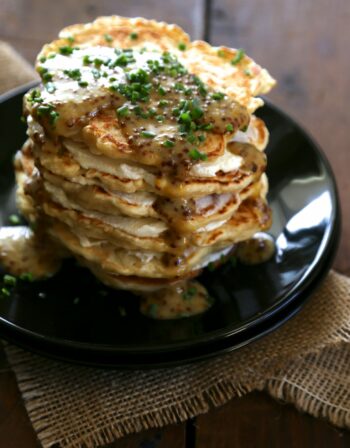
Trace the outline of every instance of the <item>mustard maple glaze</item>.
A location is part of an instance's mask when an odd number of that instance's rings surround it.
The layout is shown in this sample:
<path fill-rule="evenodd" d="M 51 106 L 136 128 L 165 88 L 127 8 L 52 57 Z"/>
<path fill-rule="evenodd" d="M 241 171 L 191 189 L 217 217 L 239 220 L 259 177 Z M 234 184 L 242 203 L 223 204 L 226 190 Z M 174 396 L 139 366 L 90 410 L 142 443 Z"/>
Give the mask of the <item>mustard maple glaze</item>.
<path fill-rule="evenodd" d="M 61 263 L 61 255 L 60 248 L 56 247 L 53 250 L 52 243 L 48 246 L 43 239 L 36 234 L 27 226 L 18 226 L 14 227 L 4 227 L 0 229 L 0 263 L 5 269 L 13 275 L 20 276 L 28 273 L 34 279 L 46 278 L 52 276 L 59 270 Z"/>
<path fill-rule="evenodd" d="M 154 319 L 162 320 L 173 319 L 188 317 L 205 312 L 210 308 L 213 303 L 213 299 L 209 295 L 203 285 L 196 281 L 186 281 L 179 284 L 165 288 L 156 292 L 148 293 L 144 294 L 141 300 L 140 311 L 145 315 Z"/>

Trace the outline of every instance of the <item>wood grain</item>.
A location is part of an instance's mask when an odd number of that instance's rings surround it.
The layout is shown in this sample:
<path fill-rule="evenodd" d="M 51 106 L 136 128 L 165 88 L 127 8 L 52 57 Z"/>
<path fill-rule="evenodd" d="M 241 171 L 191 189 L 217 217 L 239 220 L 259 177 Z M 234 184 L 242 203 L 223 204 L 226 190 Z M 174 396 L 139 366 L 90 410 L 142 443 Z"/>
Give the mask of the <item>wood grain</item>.
<path fill-rule="evenodd" d="M 239 448 L 248 447 L 271 448 L 345 448 L 350 446 L 350 433 L 338 430 L 325 422 L 300 413 L 293 407 L 289 405 L 281 405 L 262 393 L 252 393 L 239 399 L 233 400 L 224 406 L 197 419 L 197 429 L 196 448 Z"/>
<path fill-rule="evenodd" d="M 8 364 L 3 350 L 0 343 L 0 447 L 9 448 L 38 448 L 40 445 L 36 438 L 35 434 L 32 428 L 17 387 L 15 376 Z"/>
<path fill-rule="evenodd" d="M 174 425 L 158 430 L 153 430 L 129 436 L 119 440 L 110 445 L 109 445 L 104 448 L 177 448 L 186 447 L 186 433 L 185 435 L 186 425 Z"/>
<path fill-rule="evenodd" d="M 8 41 L 29 60 L 33 60 L 43 43 L 55 37 L 59 29 L 71 23 L 89 21 L 99 15 L 119 14 L 130 16 L 143 16 L 177 23 L 182 26 L 196 39 L 206 32 L 212 43 L 243 47 L 278 79 L 279 85 L 270 98 L 304 125 L 324 148 L 336 172 L 342 200 L 344 233 L 336 265 L 342 271 L 350 274 L 350 221 L 345 220 L 350 213 L 350 178 L 347 174 L 350 164 L 350 152 L 347 148 L 347 127 L 350 122 L 350 113 L 346 103 L 350 85 L 348 47 L 350 40 L 350 4 L 347 0 L 319 1 L 303 0 L 203 0 L 179 0 L 172 2 L 157 0 L 129 1 L 125 0 L 0 0 L 0 38 Z M 339 431 L 324 422 L 299 413 L 290 406 L 281 405 L 261 393 L 255 393 L 236 400 L 197 419 L 189 437 L 184 424 L 129 436 L 108 446 L 108 448 L 178 448 L 234 448 L 249 447 L 270 448 L 296 448 L 323 447 L 342 448 L 350 445 L 349 432 Z M 14 376 L 9 369 L 4 356 L 0 350 L 0 447 L 13 448 L 35 448 L 39 446 L 18 392 Z M 206 4 L 211 6 L 205 21 Z"/>
<path fill-rule="evenodd" d="M 161 0 L 150 0 L 134 1 L 126 0 L 122 1 L 104 0 L 95 1 L 89 0 L 0 0 L 0 38 L 9 42 L 32 63 L 43 44 L 55 38 L 59 30 L 70 24 L 88 22 L 102 15 L 123 15 L 132 17 L 139 16 L 176 23 L 184 28 L 194 38 L 200 38 L 203 34 L 205 8 L 203 0 L 178 0 L 174 2 L 165 2 Z"/>
<path fill-rule="evenodd" d="M 350 89 L 350 60 L 349 53 L 350 31 L 350 2 L 346 0 L 335 0 L 331 2 L 327 0 L 212 0 L 211 5 L 211 17 L 209 35 L 212 44 L 223 44 L 246 49 L 249 55 L 265 66 L 278 81 L 278 86 L 268 97 L 279 106 L 291 115 L 309 131 L 321 145 L 332 165 L 338 182 L 343 212 L 343 233 L 335 266 L 341 272 L 350 274 L 350 178 L 349 174 L 350 162 L 349 137 L 350 109 L 348 105 L 348 93 Z"/>

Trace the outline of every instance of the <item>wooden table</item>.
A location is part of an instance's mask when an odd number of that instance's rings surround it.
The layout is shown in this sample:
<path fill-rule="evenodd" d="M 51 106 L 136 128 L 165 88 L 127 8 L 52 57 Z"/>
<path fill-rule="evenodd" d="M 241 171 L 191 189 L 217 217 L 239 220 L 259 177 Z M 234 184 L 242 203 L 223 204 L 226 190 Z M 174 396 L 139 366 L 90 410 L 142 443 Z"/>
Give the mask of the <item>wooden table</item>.
<path fill-rule="evenodd" d="M 350 275 L 350 221 L 345 218 L 350 216 L 350 153 L 349 144 L 350 108 L 347 104 L 350 90 L 350 4 L 349 0 L 213 0 L 180 0 L 169 2 L 159 0 L 125 1 L 119 0 L 0 0 L 0 38 L 9 42 L 31 62 L 44 42 L 54 38 L 58 30 L 68 24 L 89 21 L 99 15 L 117 14 L 131 16 L 143 16 L 178 23 L 194 38 L 203 38 L 213 43 L 245 48 L 250 55 L 269 69 L 280 83 L 269 98 L 304 125 L 324 149 L 334 169 L 338 182 L 343 210 L 343 235 L 335 266 L 340 271 Z M 186 423 L 127 437 L 114 443 L 109 447 L 130 448 L 233 448 L 238 447 L 331 448 L 350 447 L 350 433 L 338 430 L 323 421 L 298 413 L 294 408 L 274 401 L 263 393 L 252 393 L 240 399 L 236 399 L 224 406 Z M 39 446 L 20 398 L 13 373 L 9 370 L 4 354 L 0 354 L 0 448 L 30 448 Z"/>

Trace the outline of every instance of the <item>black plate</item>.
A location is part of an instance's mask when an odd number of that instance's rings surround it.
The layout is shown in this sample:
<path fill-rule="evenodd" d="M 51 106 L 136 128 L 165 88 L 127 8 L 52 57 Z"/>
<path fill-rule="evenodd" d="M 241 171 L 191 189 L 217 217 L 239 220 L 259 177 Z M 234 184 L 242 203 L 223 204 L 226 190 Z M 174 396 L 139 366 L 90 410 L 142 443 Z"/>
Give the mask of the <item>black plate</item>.
<path fill-rule="evenodd" d="M 46 355 L 75 362 L 123 367 L 151 367 L 192 361 L 237 348 L 271 331 L 296 313 L 327 272 L 337 246 L 340 224 L 338 198 L 334 178 L 327 160 L 315 144 L 295 122 L 271 104 L 267 104 L 258 113 L 265 121 L 271 133 L 268 149 L 268 174 L 270 185 L 269 200 L 273 210 L 273 225 L 270 232 L 276 239 L 277 250 L 275 258 L 264 264 L 254 267 L 224 265 L 214 272 L 204 272 L 200 279 L 215 299 L 215 305 L 205 314 L 186 319 L 170 321 L 155 321 L 139 314 L 137 300 L 131 294 L 106 288 L 84 269 L 70 261 L 66 262 L 58 275 L 46 282 L 22 283 L 15 288 L 11 297 L 0 299 L 0 334 L 11 341 Z M 25 139 L 25 128 L 20 121 L 23 94 L 28 86 L 3 97 L 0 101 L 0 121 L 4 129 L 1 134 L 0 169 L 0 225 L 6 225 L 9 215 L 15 211 L 14 200 L 15 185 L 12 164 L 13 155 Z M 45 298 L 40 298 L 39 293 L 45 293 Z M 107 291 L 107 295 L 101 295 L 101 291 Z"/>

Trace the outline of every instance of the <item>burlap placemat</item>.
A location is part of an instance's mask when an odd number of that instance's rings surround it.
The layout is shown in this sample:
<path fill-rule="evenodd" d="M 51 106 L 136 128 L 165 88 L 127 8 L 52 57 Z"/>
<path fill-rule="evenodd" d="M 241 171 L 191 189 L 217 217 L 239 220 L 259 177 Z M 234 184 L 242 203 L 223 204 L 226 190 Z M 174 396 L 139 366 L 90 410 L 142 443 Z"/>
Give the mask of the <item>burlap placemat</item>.
<path fill-rule="evenodd" d="M 210 407 L 222 405 L 232 397 L 244 394 L 255 389 L 266 390 L 274 397 L 293 403 L 297 408 L 318 417 L 323 417 L 339 427 L 350 427 L 350 279 L 331 271 L 323 284 L 300 313 L 281 328 L 268 336 L 236 352 L 207 361 L 176 368 L 147 371 L 126 371 L 104 370 L 71 365 L 50 360 L 7 344 L 5 348 L 10 364 L 15 372 L 28 414 L 43 446 L 48 447 L 54 444 L 64 447 L 94 447 L 108 443 L 126 434 L 181 421 L 208 411 Z M 0 43 L 0 58 L 2 70 L 0 78 L 0 91 L 4 90 L 1 83 L 4 78 L 7 89 L 18 84 L 23 62 L 9 47 Z M 16 84 L 11 73 L 17 73 Z"/>

